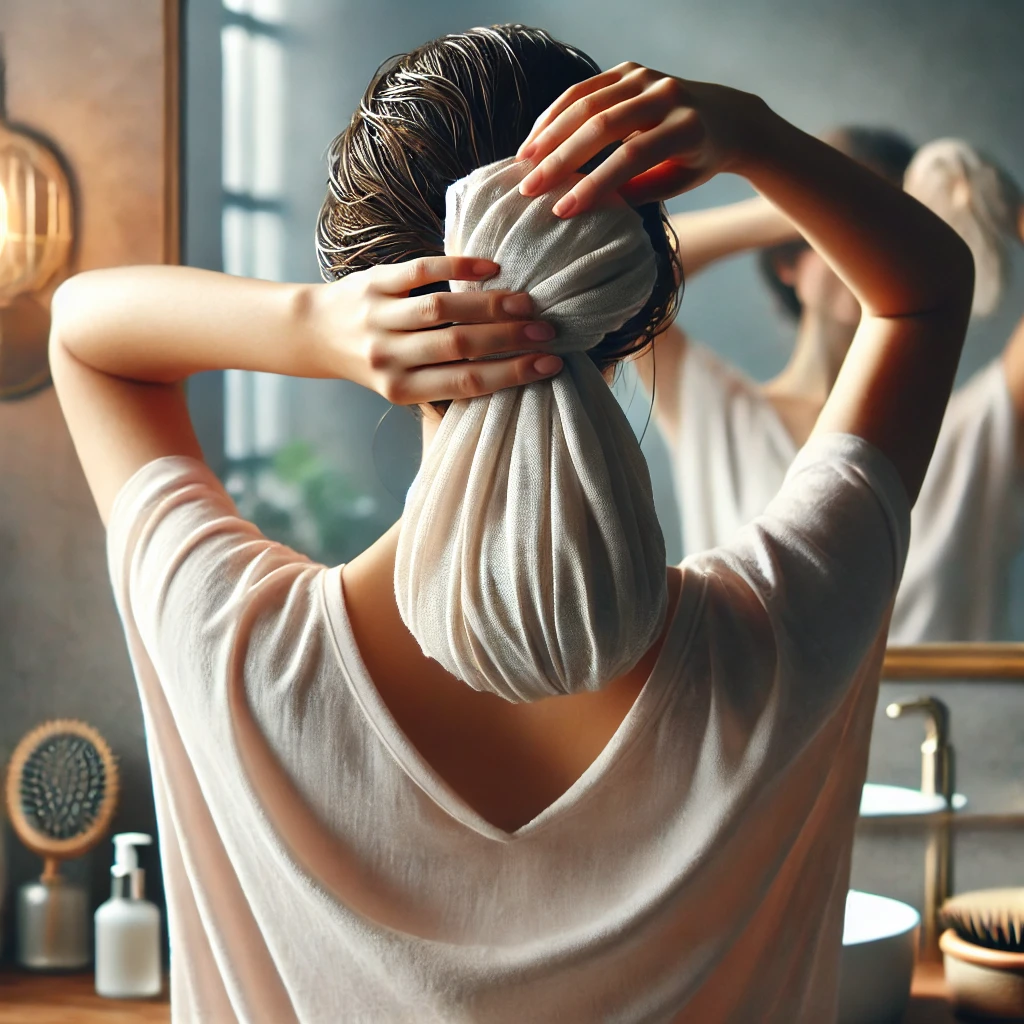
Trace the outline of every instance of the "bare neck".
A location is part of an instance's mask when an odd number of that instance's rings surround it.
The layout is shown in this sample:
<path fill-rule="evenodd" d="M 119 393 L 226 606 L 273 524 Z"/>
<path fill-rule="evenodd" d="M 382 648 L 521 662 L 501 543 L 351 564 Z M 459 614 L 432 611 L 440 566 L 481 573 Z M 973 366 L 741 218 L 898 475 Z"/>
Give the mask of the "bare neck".
<path fill-rule="evenodd" d="M 771 396 L 798 397 L 819 405 L 823 405 L 837 378 L 856 329 L 856 325 L 834 319 L 821 312 L 806 310 L 801 319 L 792 356 L 783 371 L 766 386 L 765 390 Z"/>

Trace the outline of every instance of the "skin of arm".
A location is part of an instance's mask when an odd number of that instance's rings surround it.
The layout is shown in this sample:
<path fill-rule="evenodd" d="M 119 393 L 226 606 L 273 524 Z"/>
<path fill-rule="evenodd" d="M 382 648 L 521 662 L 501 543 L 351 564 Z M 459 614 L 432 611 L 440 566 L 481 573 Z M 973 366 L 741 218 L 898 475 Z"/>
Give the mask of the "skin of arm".
<path fill-rule="evenodd" d="M 547 324 L 533 319 L 530 296 L 499 291 L 439 292 L 410 296 L 411 291 L 442 280 L 483 280 L 497 272 L 497 264 L 460 257 L 430 257 L 361 271 L 328 285 L 284 284 L 244 279 L 186 267 L 130 267 L 91 271 L 68 279 L 54 295 L 50 344 L 51 375 L 85 475 L 105 524 L 119 488 L 144 464 L 166 455 L 202 458 L 181 384 L 190 375 L 203 370 L 246 369 L 297 376 L 347 379 L 377 391 L 397 405 L 479 395 L 552 375 L 562 367 L 560 358 L 542 353 L 555 331 Z M 517 356 L 479 361 L 479 356 L 526 352 Z"/>
<path fill-rule="evenodd" d="M 813 433 L 844 432 L 861 436 L 884 452 L 894 464 L 913 503 L 919 493 L 952 386 L 968 321 L 973 285 L 971 253 L 955 232 L 918 202 L 826 144 L 786 122 L 756 97 L 720 86 L 681 80 L 628 63 L 569 89 L 539 120 L 518 154 L 536 165 L 520 186 L 527 195 L 550 189 L 611 142 L 626 140 L 612 155 L 571 189 L 554 208 L 557 215 L 575 216 L 613 190 L 635 203 L 664 199 L 697 186 L 721 171 L 740 174 L 785 215 L 857 297 L 864 316 Z"/>
<path fill-rule="evenodd" d="M 675 214 L 670 219 L 677 234 L 681 259 L 686 279 L 690 279 L 708 266 L 726 257 L 799 239 L 800 234 L 791 221 L 771 203 L 762 197 L 759 196 L 724 206 Z"/>
<path fill-rule="evenodd" d="M 670 218 L 676 233 L 685 280 L 690 280 L 708 266 L 722 259 L 744 252 L 800 239 L 800 234 L 789 219 L 766 199 L 759 196 L 724 206 L 676 214 Z M 642 383 L 649 394 L 654 394 L 657 419 L 670 437 L 676 435 L 680 413 L 678 387 L 656 389 L 657 376 L 672 382 L 680 380 L 687 349 L 687 335 L 677 321 L 657 339 L 657 352 L 653 346 L 635 361 Z"/>

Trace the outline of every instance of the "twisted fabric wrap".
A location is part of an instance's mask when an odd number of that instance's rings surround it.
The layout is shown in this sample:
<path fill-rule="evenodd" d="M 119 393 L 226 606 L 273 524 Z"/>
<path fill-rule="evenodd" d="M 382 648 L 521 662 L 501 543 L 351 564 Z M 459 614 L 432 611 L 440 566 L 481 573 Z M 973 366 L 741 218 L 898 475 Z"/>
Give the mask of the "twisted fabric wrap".
<path fill-rule="evenodd" d="M 507 159 L 477 170 L 447 189 L 445 253 L 486 258 L 500 263 L 500 274 L 487 282 L 452 282 L 452 290 L 507 289 L 530 292 L 538 313 L 559 331 L 550 349 L 564 357 L 564 368 L 555 378 L 451 404 L 407 496 L 394 570 L 399 613 L 425 653 L 472 687 L 518 702 L 599 688 L 632 667 L 652 644 L 663 622 L 667 600 L 664 539 L 656 515 L 647 465 L 625 416 L 587 351 L 644 307 L 656 280 L 655 254 L 638 214 L 624 203 L 562 221 L 550 212 L 568 186 L 535 198 L 522 197 L 517 186 L 530 166 Z"/>
<path fill-rule="evenodd" d="M 965 141 L 953 137 L 931 141 L 919 149 L 905 172 L 903 188 L 944 220 L 961 236 L 971 250 L 975 265 L 975 284 L 972 307 L 972 314 L 983 316 L 991 314 L 998 307 L 1010 275 L 1012 262 L 1011 247 L 1019 240 L 1018 217 L 1021 201 L 1020 190 L 1004 171 Z"/>

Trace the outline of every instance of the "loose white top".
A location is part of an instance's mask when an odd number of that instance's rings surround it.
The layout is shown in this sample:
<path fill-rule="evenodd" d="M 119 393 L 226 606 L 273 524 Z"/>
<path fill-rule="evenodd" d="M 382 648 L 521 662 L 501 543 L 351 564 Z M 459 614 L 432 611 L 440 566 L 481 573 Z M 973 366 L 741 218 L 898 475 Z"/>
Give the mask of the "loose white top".
<path fill-rule="evenodd" d="M 1024 534 L 1024 479 L 1017 468 L 1016 419 L 1000 359 L 976 374 L 951 397 L 932 459 L 912 515 L 912 541 L 891 621 L 890 644 L 1006 640 L 1012 635 L 1009 613 L 1010 570 Z M 728 542 L 745 523 L 761 512 L 778 490 L 798 450 L 774 407 L 756 382 L 700 344 L 687 345 L 679 387 L 680 414 L 677 434 L 668 437 L 677 499 L 681 510 L 684 555 Z"/>
<path fill-rule="evenodd" d="M 903 564 L 909 529 L 908 498 L 890 462 L 858 438 L 833 434 L 806 447 L 768 510 L 724 547 L 684 562 L 681 595 L 657 665 L 606 749 L 561 798 L 513 834 L 488 824 L 449 789 L 406 739 L 369 678 L 349 627 L 338 567 L 326 568 L 266 539 L 243 519 L 206 466 L 186 458 L 165 458 L 146 465 L 124 486 L 108 527 L 110 568 L 143 703 L 154 782 L 171 940 L 172 1014 L 175 1022 L 302 1024 L 440 1022 L 822 1022 L 833 1019 L 852 834 L 865 771 L 887 617 Z"/>

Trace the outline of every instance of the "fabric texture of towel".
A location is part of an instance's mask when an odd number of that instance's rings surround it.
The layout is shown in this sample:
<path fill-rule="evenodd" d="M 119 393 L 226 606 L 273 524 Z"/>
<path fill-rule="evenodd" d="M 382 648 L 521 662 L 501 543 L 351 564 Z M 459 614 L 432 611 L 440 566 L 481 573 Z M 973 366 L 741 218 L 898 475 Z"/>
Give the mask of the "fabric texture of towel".
<path fill-rule="evenodd" d="M 1018 222 L 1021 199 L 1020 190 L 1004 171 L 965 141 L 953 137 L 936 140 L 920 148 L 907 169 L 904 181 L 904 189 L 951 225 L 971 249 L 975 265 L 975 284 L 972 313 L 983 316 L 993 313 L 999 304 L 1011 271 L 1011 247 L 1020 240 Z"/>
<path fill-rule="evenodd" d="M 425 653 L 472 687 L 518 702 L 598 688 L 631 668 L 649 648 L 663 623 L 667 601 L 664 539 L 655 511 L 648 467 L 626 418 L 587 351 L 637 313 L 650 297 L 657 275 L 654 252 L 639 215 L 623 201 L 564 221 L 551 208 L 571 185 L 528 199 L 517 190 L 530 165 L 509 159 L 479 169 L 447 190 L 445 253 L 494 259 L 500 274 L 485 282 L 452 282 L 452 290 L 503 289 L 529 292 L 540 315 L 559 332 L 549 348 L 564 357 L 563 371 L 551 379 L 451 404 L 407 496 L 395 566 L 396 597 L 401 616 Z"/>

